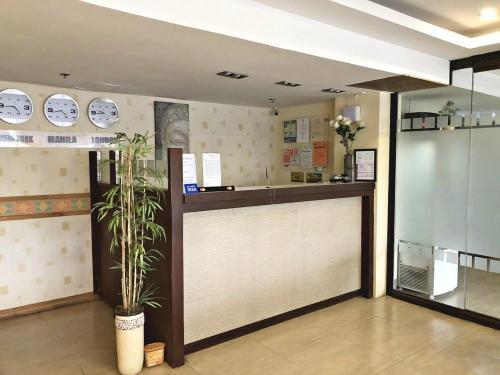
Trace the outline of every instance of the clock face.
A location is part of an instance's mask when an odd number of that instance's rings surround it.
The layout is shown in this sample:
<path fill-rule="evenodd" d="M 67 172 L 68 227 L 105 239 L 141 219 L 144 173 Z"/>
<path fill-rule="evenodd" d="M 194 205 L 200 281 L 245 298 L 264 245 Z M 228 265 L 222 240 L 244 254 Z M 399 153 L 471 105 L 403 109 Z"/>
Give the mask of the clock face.
<path fill-rule="evenodd" d="M 46 117 L 48 121 L 57 126 L 64 127 L 70 126 L 74 124 L 77 120 L 79 115 L 79 109 L 77 104 L 75 100 L 69 96 L 64 94 L 56 94 L 49 97 L 46 101 L 44 105 L 44 112 Z"/>
<path fill-rule="evenodd" d="M 20 124 L 26 122 L 31 116 L 33 112 L 33 105 L 31 100 L 28 95 L 21 91 L 16 89 L 7 89 L 0 92 L 0 118 L 6 122 L 12 124 Z"/>
<path fill-rule="evenodd" d="M 100 128 L 109 128 L 119 121 L 119 114 L 118 109 L 116 105 L 111 99 L 105 98 L 95 98 L 90 104 L 88 108 L 88 115 L 91 122 L 96 126 Z"/>

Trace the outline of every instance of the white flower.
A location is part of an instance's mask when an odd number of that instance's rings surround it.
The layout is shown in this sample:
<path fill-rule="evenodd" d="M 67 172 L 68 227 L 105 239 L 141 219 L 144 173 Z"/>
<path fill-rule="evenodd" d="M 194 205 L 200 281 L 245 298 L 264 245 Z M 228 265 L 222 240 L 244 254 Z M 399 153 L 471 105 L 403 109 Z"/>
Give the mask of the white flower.
<path fill-rule="evenodd" d="M 338 115 L 336 119 L 338 121 L 342 120 L 343 118 L 343 116 L 342 115 Z"/>
<path fill-rule="evenodd" d="M 334 126 L 336 129 L 340 127 L 338 126 L 340 126 L 338 122 L 335 122 Z"/>
<path fill-rule="evenodd" d="M 329 123 L 329 124 L 332 128 L 334 126 L 336 122 L 333 120 L 332 119 Z"/>
<path fill-rule="evenodd" d="M 347 125 L 351 125 L 352 122 L 350 118 L 347 117 L 344 119 L 344 123 Z"/>

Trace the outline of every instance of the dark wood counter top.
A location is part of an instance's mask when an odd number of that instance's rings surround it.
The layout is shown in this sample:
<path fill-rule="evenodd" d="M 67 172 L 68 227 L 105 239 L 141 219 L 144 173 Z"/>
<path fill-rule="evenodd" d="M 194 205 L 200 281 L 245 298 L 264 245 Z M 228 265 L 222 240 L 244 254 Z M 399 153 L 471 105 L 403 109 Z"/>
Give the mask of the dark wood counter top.
<path fill-rule="evenodd" d="M 268 188 L 244 188 L 243 190 L 203 193 L 184 196 L 184 212 L 192 212 L 232 208 L 308 201 L 363 196 L 368 196 L 374 193 L 375 183 L 371 182 L 356 182 L 352 183 L 343 183 L 331 184 L 333 183 L 290 186 L 272 186 Z"/>

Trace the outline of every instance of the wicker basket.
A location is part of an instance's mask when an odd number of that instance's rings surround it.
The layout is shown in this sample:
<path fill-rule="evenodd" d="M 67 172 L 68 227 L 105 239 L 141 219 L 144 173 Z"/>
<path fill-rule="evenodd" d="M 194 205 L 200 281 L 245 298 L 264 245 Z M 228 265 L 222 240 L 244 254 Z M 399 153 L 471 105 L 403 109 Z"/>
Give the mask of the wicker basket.
<path fill-rule="evenodd" d="M 160 365 L 164 362 L 164 354 L 165 344 L 161 342 L 157 342 L 148 344 L 144 347 L 145 355 L 145 363 L 146 367 L 151 367 L 155 366 Z"/>

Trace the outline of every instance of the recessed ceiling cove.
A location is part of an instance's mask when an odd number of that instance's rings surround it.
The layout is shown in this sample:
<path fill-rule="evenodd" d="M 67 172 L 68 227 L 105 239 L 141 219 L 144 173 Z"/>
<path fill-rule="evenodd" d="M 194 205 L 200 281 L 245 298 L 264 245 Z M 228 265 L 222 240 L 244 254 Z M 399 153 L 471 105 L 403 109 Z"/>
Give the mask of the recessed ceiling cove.
<path fill-rule="evenodd" d="M 352 83 L 382 78 L 394 75 L 386 72 L 308 55 L 217 34 L 142 17 L 81 2 L 49 0 L 41 2 L 7 0 L 0 13 L 0 50 L 13 52 L 3 54 L 0 66 L 0 80 L 28 82 L 62 87 L 81 88 L 94 91 L 124 93 L 211 102 L 260 106 L 269 106 L 268 98 L 273 97 L 280 106 L 303 104 L 329 99 L 321 90 L 327 87 L 339 88 L 349 93 L 358 93 L 358 89 L 346 87 Z M 243 79 L 226 79 L 216 74 L 223 71 L 243 73 L 249 77 Z M 301 82 L 302 86 L 291 89 L 274 84 L 285 79 L 294 82 Z M 60 76 L 60 72 L 72 73 L 65 80 Z"/>

